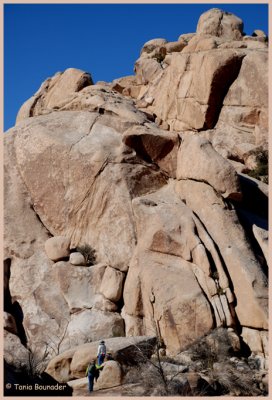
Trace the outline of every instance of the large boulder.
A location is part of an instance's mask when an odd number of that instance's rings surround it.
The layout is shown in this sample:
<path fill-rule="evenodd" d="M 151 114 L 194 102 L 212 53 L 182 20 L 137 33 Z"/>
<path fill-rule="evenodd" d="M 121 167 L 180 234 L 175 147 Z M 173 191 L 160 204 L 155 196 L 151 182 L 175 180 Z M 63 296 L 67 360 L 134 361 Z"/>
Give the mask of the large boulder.
<path fill-rule="evenodd" d="M 4 333 L 4 348 L 3 346 L 4 359 L 7 363 L 20 370 L 20 369 L 30 367 L 29 362 L 29 352 L 27 348 L 23 345 L 22 344 L 18 336 L 9 332 L 5 330 Z"/>
<path fill-rule="evenodd" d="M 119 301 L 122 295 L 123 291 L 123 284 L 125 276 L 122 272 L 110 267 L 107 267 L 102 280 L 100 288 L 100 292 L 108 299 L 114 302 L 115 302 Z"/>
<path fill-rule="evenodd" d="M 212 306 L 207 300 L 197 279 L 194 270 L 198 255 L 202 255 L 203 265 L 209 268 L 208 258 L 204 248 L 201 248 L 201 240 L 195 232 L 196 230 L 193 215 L 183 202 L 179 200 L 174 191 L 173 185 L 169 185 L 156 192 L 133 200 L 133 208 L 136 220 L 139 239 L 130 266 L 124 289 L 124 310 L 123 314 L 127 325 L 127 316 L 134 317 L 134 332 L 133 328 L 133 320 L 129 323 L 130 334 L 134 334 L 139 330 L 138 319 L 142 320 L 141 324 L 142 334 L 148 334 L 148 332 L 158 332 L 167 347 L 169 353 L 176 353 L 194 338 L 203 335 L 213 327 Z M 193 323 L 195 327 L 194 333 L 190 330 Z M 193 250 L 199 247 L 198 251 Z"/>
<path fill-rule="evenodd" d="M 99 341 L 88 343 L 81 345 L 65 352 L 51 359 L 47 367 L 46 372 L 60 382 L 68 382 L 70 379 L 81 378 L 85 376 L 86 367 L 91 360 L 96 358 Z M 148 336 L 144 336 L 140 337 L 118 337 L 105 339 L 107 350 L 111 352 L 113 358 L 120 363 L 135 356 L 135 352 L 139 352 L 146 355 L 146 357 L 150 357 L 152 353 L 152 349 L 155 343 L 156 338 Z M 146 353 L 146 347 L 148 347 L 148 352 Z"/>
<path fill-rule="evenodd" d="M 215 191 L 221 194 L 225 198 L 239 199 L 241 196 L 241 191 L 238 176 L 233 166 L 218 153 L 214 149 L 210 142 L 196 135 L 192 136 L 184 136 L 184 138 L 179 149 L 177 167 L 177 180 L 188 179 L 207 183 L 213 187 Z"/>
<path fill-rule="evenodd" d="M 112 360 L 105 362 L 102 370 L 97 381 L 94 385 L 94 389 L 97 390 L 109 388 L 121 385 L 122 384 L 122 380 L 124 373 L 119 363 L 113 360 Z"/>
<path fill-rule="evenodd" d="M 59 285 L 59 289 L 66 301 L 69 307 L 70 313 L 74 313 L 86 309 L 92 309 L 104 311 L 116 311 L 116 308 L 114 304 L 107 300 L 99 293 L 101 285 L 106 268 L 106 264 L 97 264 L 93 266 L 87 267 L 80 266 L 76 268 L 69 263 L 65 262 L 59 262 L 54 265 L 55 278 Z"/>
<path fill-rule="evenodd" d="M 163 128 L 178 131 L 184 130 L 197 131 L 211 141 L 213 145 L 224 157 L 243 162 L 247 168 L 252 169 L 250 162 L 252 152 L 261 148 L 268 149 L 268 115 L 267 111 L 268 81 L 267 75 L 268 59 L 268 47 L 262 33 L 256 33 L 252 36 L 243 36 L 243 23 L 241 19 L 234 15 L 216 8 L 204 13 L 199 19 L 196 34 L 181 35 L 177 43 L 183 43 L 179 49 L 174 43 L 150 41 L 151 46 L 147 46 L 147 51 L 143 50 L 140 57 L 135 64 L 136 80 L 142 87 L 137 96 L 137 104 L 140 109 L 145 108 L 146 112 L 156 116 Z M 153 99 L 147 103 L 146 99 Z"/>
<path fill-rule="evenodd" d="M 243 326 L 260 329 L 267 329 L 268 325 L 267 316 L 267 288 L 268 282 L 260 263 L 255 256 L 249 245 L 245 232 L 240 224 L 235 209 L 227 209 L 223 201 L 218 196 L 210 186 L 202 182 L 197 182 L 190 180 L 184 180 L 176 183 L 176 190 L 182 199 L 186 199 L 187 206 L 190 207 L 202 222 L 206 230 L 210 235 L 216 244 L 219 251 L 223 266 L 227 269 L 228 275 L 230 280 L 230 284 L 234 289 L 236 300 L 235 310 L 240 323 Z"/>
<path fill-rule="evenodd" d="M 66 97 L 67 98 L 85 87 L 93 84 L 90 74 L 78 69 L 73 68 L 69 68 L 63 72 L 55 74 L 52 78 L 48 78 L 41 86 L 39 90 L 29 99 L 23 104 L 18 113 L 16 123 L 17 123 L 26 118 L 41 114 L 47 110 L 57 109 Z"/>
<path fill-rule="evenodd" d="M 45 242 L 45 249 L 46 253 L 49 258 L 50 259 L 54 261 L 58 261 L 58 260 L 69 257 L 70 253 L 70 239 L 65 237 L 60 236 L 56 236 L 49 239 Z"/>
<path fill-rule="evenodd" d="M 120 337 L 115 343 L 115 336 L 155 334 L 166 346 L 166 352 L 171 355 L 176 354 L 188 344 L 216 327 L 239 327 L 251 349 L 259 347 L 256 331 L 260 331 L 263 346 L 267 329 L 267 248 L 266 244 L 267 186 L 236 172 L 222 156 L 231 160 L 232 164 L 243 172 L 258 167 L 257 153 L 267 150 L 267 42 L 260 35 L 244 38 L 240 19 L 219 10 L 211 10 L 200 18 L 196 34 L 182 35 L 176 43 L 160 39 L 146 43 L 135 66 L 136 77 L 126 77 L 112 83 L 100 82 L 93 86 L 90 75 L 80 70 L 70 69 L 47 80 L 35 95 L 23 105 L 18 115 L 16 126 L 5 133 L 5 310 L 16 316 L 18 336 L 27 338 L 29 348 L 41 354 L 48 348 L 51 356 L 64 353 L 50 364 L 52 374 L 64 381 L 83 376 L 90 356 L 96 357 L 97 340 L 103 337 L 109 347 L 116 346 L 115 360 L 122 364 L 135 359 L 135 346 Z M 48 257 L 48 245 L 61 237 L 67 238 L 66 251 Z M 89 249 L 94 265 L 73 259 L 76 250 Z M 154 342 L 147 343 L 150 354 Z M 77 349 L 70 348 L 84 344 Z"/>
<path fill-rule="evenodd" d="M 180 53 L 171 53 L 171 64 L 162 71 L 160 76 L 149 85 L 145 97 L 153 97 L 154 101 L 147 109 L 169 124 L 171 129 L 175 130 L 188 129 L 194 129 L 199 130 L 213 128 L 216 124 L 223 100 L 228 89 L 237 76 L 241 66 L 242 60 L 245 55 L 242 50 L 225 49 L 220 51 L 216 49 L 209 49 L 209 51 L 194 51 L 184 53 L 188 46 Z M 176 90 L 172 89 L 175 86 Z"/>
<path fill-rule="evenodd" d="M 18 305 L 19 313 L 30 344 L 43 353 L 45 348 L 41 343 L 46 343 L 52 345 L 51 341 L 59 341 L 64 331 L 64 323 L 69 317 L 69 309 L 59 290 L 58 284 L 52 275 L 51 267 L 52 263 L 45 254 L 44 243 L 51 236 L 34 210 L 31 197 L 19 171 L 16 159 L 14 142 L 17 134 L 17 127 L 5 135 L 4 161 L 5 175 L 5 195 L 4 199 L 5 209 L 4 221 L 5 231 L 4 231 L 6 263 L 7 269 L 6 284 L 8 284 L 8 297 L 11 303 Z"/>
<path fill-rule="evenodd" d="M 123 321 L 114 303 L 99 292 L 105 265 L 126 272 L 135 245 L 136 235 L 130 199 L 165 185 L 167 178 L 158 167 L 141 159 L 122 142 L 122 133 L 132 125 L 148 123 L 148 118 L 134 107 L 130 100 L 120 99 L 120 95 L 110 90 L 90 86 L 89 103 L 84 103 L 84 89 L 73 94 L 74 103 L 66 110 L 33 117 L 21 121 L 5 135 L 5 258 L 10 261 L 10 277 L 8 284 L 12 302 L 17 301 L 22 310 L 24 328 L 30 343 L 42 353 L 47 345 L 53 355 L 70 347 L 70 343 L 83 343 L 102 334 L 106 337 L 124 334 Z M 69 239 L 71 249 L 87 244 L 96 250 L 97 262 L 102 261 L 102 266 L 91 270 L 87 267 L 75 267 L 68 263 L 53 266 L 53 262 L 47 256 L 44 247 L 48 237 L 64 236 Z M 115 299 L 120 297 L 120 283 L 109 296 Z M 95 335 L 95 329 L 106 321 L 106 328 Z M 84 329 L 83 334 L 77 321 L 83 321 Z M 95 307 L 89 312 L 86 308 Z M 79 111 L 80 107 L 87 111 Z"/>
<path fill-rule="evenodd" d="M 147 161 L 151 161 L 157 164 L 164 171 L 172 177 L 175 177 L 177 165 L 177 154 L 179 143 L 179 139 L 177 134 L 163 131 L 152 124 L 145 124 L 145 126 L 134 126 L 125 131 L 123 138 L 123 142 L 129 147 L 134 149 L 141 157 Z"/>
<path fill-rule="evenodd" d="M 213 8 L 200 16 L 197 27 L 196 34 L 206 34 L 221 37 L 228 39 L 237 40 L 241 39 L 243 34 L 243 21 L 239 18 L 233 14 L 221 10 L 217 8 Z"/>
<path fill-rule="evenodd" d="M 65 340 L 66 348 L 76 346 L 89 341 L 95 341 L 102 337 L 107 338 L 125 336 L 124 322 L 123 319 L 118 312 L 111 312 L 92 309 L 84 309 L 71 315 L 70 322 L 68 326 Z"/>
<path fill-rule="evenodd" d="M 214 131 L 210 132 L 209 137 L 213 145 L 223 156 L 242 161 L 250 168 L 250 157 L 253 152 L 261 148 L 267 149 L 268 143 L 268 112 L 267 108 L 268 104 L 268 56 L 267 51 L 255 51 L 248 54 L 244 59 L 238 76 L 231 86 L 223 102 L 223 106 L 221 111 Z"/>
<path fill-rule="evenodd" d="M 71 248 L 86 243 L 90 244 L 97 252 L 97 259 L 122 270 L 126 270 L 135 242 L 135 230 L 132 216 L 131 197 L 165 184 L 165 177 L 151 165 L 141 162 L 136 165 L 131 164 L 133 158 L 122 142 L 122 135 L 116 129 L 106 126 L 107 122 L 103 123 L 103 118 L 98 118 L 99 114 L 86 112 L 64 111 L 34 118 L 35 123 L 30 119 L 21 124 L 20 133 L 16 137 L 15 144 L 17 164 L 31 194 L 33 206 L 43 223 L 54 236 L 60 235 L 68 237 L 71 241 Z M 68 183 L 61 186 L 60 182 Z M 54 157 L 54 164 L 50 162 Z M 35 175 L 31 172 L 36 169 Z"/>

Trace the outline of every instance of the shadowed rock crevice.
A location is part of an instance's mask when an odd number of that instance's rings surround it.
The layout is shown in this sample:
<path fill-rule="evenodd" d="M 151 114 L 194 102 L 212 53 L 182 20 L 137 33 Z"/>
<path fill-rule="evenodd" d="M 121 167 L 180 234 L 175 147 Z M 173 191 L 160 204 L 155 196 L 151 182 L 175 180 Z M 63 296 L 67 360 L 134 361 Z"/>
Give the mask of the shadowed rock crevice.
<path fill-rule="evenodd" d="M 213 129 L 217 122 L 220 114 L 224 99 L 231 85 L 235 81 L 239 74 L 243 59 L 245 56 L 245 54 L 238 55 L 230 60 L 224 65 L 216 71 L 216 73 L 211 83 L 211 89 L 210 96 L 208 100 L 208 105 L 205 124 L 202 130 Z"/>

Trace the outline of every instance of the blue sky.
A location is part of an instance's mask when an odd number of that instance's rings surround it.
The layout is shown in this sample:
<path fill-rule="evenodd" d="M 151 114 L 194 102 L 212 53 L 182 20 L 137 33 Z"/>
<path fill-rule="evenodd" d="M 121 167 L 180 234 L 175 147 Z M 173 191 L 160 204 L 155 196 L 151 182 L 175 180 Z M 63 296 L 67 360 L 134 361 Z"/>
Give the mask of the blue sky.
<path fill-rule="evenodd" d="M 120 77 L 133 74 L 134 63 L 139 56 L 140 50 L 144 43 L 151 39 L 160 37 L 174 42 L 181 34 L 195 32 L 199 16 L 208 9 L 216 7 L 235 14 L 243 20 L 245 33 L 251 35 L 254 29 L 261 29 L 268 33 L 268 6 L 264 4 L 219 4 L 50 4 L 4 4 L 4 130 L 14 126 L 17 112 L 22 104 L 37 91 L 43 81 L 57 72 L 62 71 L 70 67 L 78 68 L 91 73 L 94 81 L 103 80 L 108 82 Z"/>

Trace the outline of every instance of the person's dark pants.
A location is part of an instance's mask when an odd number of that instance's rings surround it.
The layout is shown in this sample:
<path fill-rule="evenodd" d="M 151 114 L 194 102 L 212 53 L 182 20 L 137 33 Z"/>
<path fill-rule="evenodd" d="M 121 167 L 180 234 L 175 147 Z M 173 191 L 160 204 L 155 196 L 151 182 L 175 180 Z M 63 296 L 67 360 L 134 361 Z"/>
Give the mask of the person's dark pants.
<path fill-rule="evenodd" d="M 104 361 L 105 355 L 104 354 L 100 354 L 99 356 L 98 354 L 98 365 L 100 366 Z"/>
<path fill-rule="evenodd" d="M 90 393 L 91 392 L 93 391 L 94 377 L 91 373 L 88 373 L 89 389 Z"/>

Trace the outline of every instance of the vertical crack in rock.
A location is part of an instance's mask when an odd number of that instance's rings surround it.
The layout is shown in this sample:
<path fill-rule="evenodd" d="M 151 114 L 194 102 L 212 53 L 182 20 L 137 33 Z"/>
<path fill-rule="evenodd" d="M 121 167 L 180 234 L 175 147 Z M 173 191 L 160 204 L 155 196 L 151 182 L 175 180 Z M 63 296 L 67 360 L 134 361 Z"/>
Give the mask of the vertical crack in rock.
<path fill-rule="evenodd" d="M 239 74 L 241 68 L 242 62 L 246 54 L 238 54 L 233 58 L 232 58 L 224 65 L 216 71 L 211 84 L 211 90 L 209 98 L 207 103 L 208 107 L 206 115 L 204 127 L 201 131 L 204 130 L 213 129 L 217 123 L 222 107 L 225 98 L 231 85 L 235 81 Z"/>

